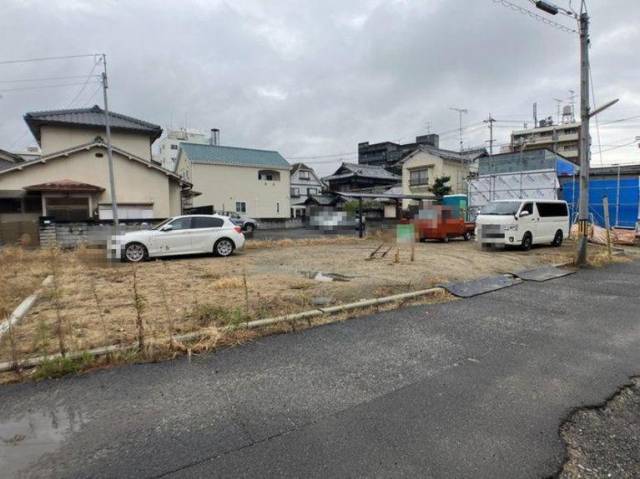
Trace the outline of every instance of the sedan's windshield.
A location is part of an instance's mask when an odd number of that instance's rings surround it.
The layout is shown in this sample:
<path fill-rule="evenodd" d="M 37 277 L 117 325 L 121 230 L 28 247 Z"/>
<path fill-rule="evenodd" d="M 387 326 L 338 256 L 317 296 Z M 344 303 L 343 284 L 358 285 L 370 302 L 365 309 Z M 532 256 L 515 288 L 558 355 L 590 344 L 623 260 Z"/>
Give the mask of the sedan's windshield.
<path fill-rule="evenodd" d="M 153 230 L 158 230 L 171 221 L 174 218 L 169 218 L 165 220 L 151 228 Z"/>
<path fill-rule="evenodd" d="M 482 207 L 480 211 L 480 215 L 515 215 L 520 207 L 521 201 L 506 201 L 504 202 L 498 202 L 490 203 Z"/>

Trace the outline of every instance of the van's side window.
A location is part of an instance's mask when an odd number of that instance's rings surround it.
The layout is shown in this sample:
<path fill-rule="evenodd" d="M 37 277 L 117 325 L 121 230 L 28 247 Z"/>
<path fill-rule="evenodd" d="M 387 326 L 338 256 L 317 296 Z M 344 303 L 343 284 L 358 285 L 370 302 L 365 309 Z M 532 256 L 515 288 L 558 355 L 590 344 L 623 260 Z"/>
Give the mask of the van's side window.
<path fill-rule="evenodd" d="M 552 203 L 538 202 L 538 210 L 540 217 L 564 217 L 568 216 L 567 205 L 564 203 Z"/>
<path fill-rule="evenodd" d="M 531 216 L 533 213 L 533 203 L 525 203 L 522 207 L 521 212 L 527 211 Z"/>

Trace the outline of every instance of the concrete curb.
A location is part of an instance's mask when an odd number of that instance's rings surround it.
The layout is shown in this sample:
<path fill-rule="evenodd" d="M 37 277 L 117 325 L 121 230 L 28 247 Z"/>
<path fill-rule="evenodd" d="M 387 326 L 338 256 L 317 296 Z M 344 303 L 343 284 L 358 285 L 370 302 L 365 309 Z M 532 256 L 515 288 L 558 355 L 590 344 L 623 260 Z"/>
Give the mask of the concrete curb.
<path fill-rule="evenodd" d="M 50 275 L 45 278 L 41 284 L 41 287 L 32 294 L 23 300 L 15 309 L 11 314 L 8 319 L 1 323 L 0 324 L 0 339 L 2 339 L 3 335 L 15 324 L 21 320 L 28 312 L 44 289 L 51 284 L 54 276 Z"/>
<path fill-rule="evenodd" d="M 251 329 L 283 323 L 289 323 L 305 319 L 309 320 L 315 317 L 334 314 L 339 312 L 357 309 L 375 305 L 385 304 L 440 293 L 446 292 L 443 288 L 437 287 L 424 290 L 398 294 L 385 297 L 366 300 L 325 308 L 320 308 L 299 313 L 263 319 L 221 328 L 221 331 L 230 331 L 244 329 Z M 123 352 L 137 349 L 137 342 L 124 345 L 113 345 L 80 352 L 66 353 L 65 358 L 76 359 L 86 355 L 95 356 L 101 356 L 116 352 Z M 0 372 L 6 372 L 17 367 L 22 368 L 36 367 L 46 361 L 62 357 L 60 353 L 50 355 L 31 358 L 20 361 L 16 364 L 12 362 L 6 362 L 0 363 Z M 174 336 L 173 339 L 180 342 L 195 340 L 207 336 L 207 332 L 193 332 L 181 335 Z M 36 296 L 31 304 L 35 303 Z M 39 291 L 32 296 L 37 295 Z"/>

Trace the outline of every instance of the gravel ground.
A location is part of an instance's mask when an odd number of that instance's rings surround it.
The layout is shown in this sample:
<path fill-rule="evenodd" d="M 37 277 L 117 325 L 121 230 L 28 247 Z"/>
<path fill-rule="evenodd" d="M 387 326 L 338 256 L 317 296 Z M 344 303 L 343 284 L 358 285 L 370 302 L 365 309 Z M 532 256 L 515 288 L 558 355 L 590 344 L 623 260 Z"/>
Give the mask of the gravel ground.
<path fill-rule="evenodd" d="M 602 406 L 577 410 L 563 426 L 561 432 L 563 438 L 567 444 L 568 459 L 559 477 L 564 479 L 621 478 L 640 478 L 640 376 L 632 380 L 630 384 L 621 389 L 607 402 Z"/>

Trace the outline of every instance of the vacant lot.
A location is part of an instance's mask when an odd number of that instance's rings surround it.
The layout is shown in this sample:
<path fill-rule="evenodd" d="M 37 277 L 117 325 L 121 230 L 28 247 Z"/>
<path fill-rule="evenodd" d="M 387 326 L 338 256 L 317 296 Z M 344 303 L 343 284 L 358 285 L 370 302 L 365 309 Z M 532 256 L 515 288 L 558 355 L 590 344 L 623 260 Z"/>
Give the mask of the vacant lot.
<path fill-rule="evenodd" d="M 136 265 L 104 262 L 102 251 L 80 249 L 72 252 L 4 250 L 2 275 L 4 310 L 8 310 L 36 288 L 46 275 L 57 272 L 54 286 L 47 291 L 27 316 L 0 342 L 0 361 L 58 352 L 62 346 L 66 351 L 80 351 L 100 346 L 137 341 L 142 331 L 148 345 L 152 341 L 167 343 L 171 335 L 210 328 L 213 334 L 218 326 L 306 310 L 318 305 L 331 305 L 427 288 L 441 282 L 486 276 L 569 259 L 573 247 L 535 249 L 529 252 L 513 251 L 480 251 L 473 242 L 428 243 L 416 244 L 413 262 L 410 247 L 385 244 L 371 260 L 370 253 L 383 244 L 384 240 L 336 237 L 320 239 L 250 242 L 246 250 L 229 258 L 197 257 L 154 261 Z M 315 279 L 317 272 L 334 276 L 334 282 Z"/>

